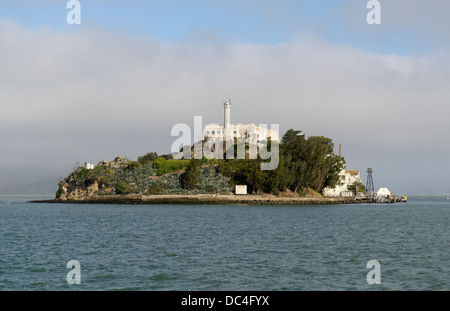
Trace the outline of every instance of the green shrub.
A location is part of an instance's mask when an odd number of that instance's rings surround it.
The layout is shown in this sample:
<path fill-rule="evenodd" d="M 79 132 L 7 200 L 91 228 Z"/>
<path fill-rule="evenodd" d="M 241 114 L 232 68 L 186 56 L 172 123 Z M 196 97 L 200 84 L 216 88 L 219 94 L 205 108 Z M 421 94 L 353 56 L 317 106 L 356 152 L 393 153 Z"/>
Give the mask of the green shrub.
<path fill-rule="evenodd" d="M 146 195 L 153 195 L 160 194 L 166 191 L 167 189 L 168 188 L 164 185 L 159 183 L 155 183 L 153 184 L 152 184 L 147 188 Z"/>
<path fill-rule="evenodd" d="M 147 164 L 152 162 L 158 158 L 158 157 L 157 153 L 153 152 L 150 152 L 146 154 L 146 155 L 138 157 L 138 162 L 142 163 L 143 164 Z"/>
<path fill-rule="evenodd" d="M 208 160 L 208 164 L 214 166 L 219 164 L 219 161 L 217 159 L 213 158 L 213 159 Z"/>
<path fill-rule="evenodd" d="M 119 194 L 128 194 L 129 192 L 128 188 L 126 183 L 123 182 L 119 182 L 116 186 L 116 193 Z"/>
<path fill-rule="evenodd" d="M 160 156 L 166 159 L 166 160 L 170 160 L 174 158 L 173 157 L 172 154 L 165 154 Z"/>
<path fill-rule="evenodd" d="M 130 163 L 129 163 L 127 167 L 127 169 L 132 170 L 132 171 L 142 166 L 142 163 L 140 162 L 134 161 Z"/>
<path fill-rule="evenodd" d="M 58 191 L 57 189 L 56 195 L 55 195 L 58 200 L 61 196 L 63 191 L 62 190 L 62 186 L 59 186 Z"/>
<path fill-rule="evenodd" d="M 86 178 L 89 174 L 90 170 L 89 170 L 84 167 L 80 167 L 76 173 L 75 175 L 75 179 L 78 181 L 79 181 Z"/>
<path fill-rule="evenodd" d="M 113 178 L 112 176 L 103 176 L 100 180 L 100 184 L 104 186 L 106 186 L 110 183 L 112 183 L 114 179 Z"/>
<path fill-rule="evenodd" d="M 167 160 L 162 157 L 160 157 L 154 161 L 154 168 L 156 169 L 156 173 L 158 176 L 182 170 L 185 170 L 189 164 L 190 160 Z"/>
<path fill-rule="evenodd" d="M 204 190 L 207 194 L 211 194 L 215 193 L 215 191 L 214 187 L 210 186 L 206 186 L 204 189 Z"/>

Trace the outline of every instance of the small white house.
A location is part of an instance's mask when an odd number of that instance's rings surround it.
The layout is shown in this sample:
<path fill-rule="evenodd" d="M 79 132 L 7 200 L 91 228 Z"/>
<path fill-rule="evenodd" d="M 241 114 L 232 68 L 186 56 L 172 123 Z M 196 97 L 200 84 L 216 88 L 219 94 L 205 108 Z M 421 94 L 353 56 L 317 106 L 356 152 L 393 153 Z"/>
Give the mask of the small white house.
<path fill-rule="evenodd" d="M 94 169 L 95 165 L 90 162 L 85 162 L 84 167 L 89 170 Z"/>

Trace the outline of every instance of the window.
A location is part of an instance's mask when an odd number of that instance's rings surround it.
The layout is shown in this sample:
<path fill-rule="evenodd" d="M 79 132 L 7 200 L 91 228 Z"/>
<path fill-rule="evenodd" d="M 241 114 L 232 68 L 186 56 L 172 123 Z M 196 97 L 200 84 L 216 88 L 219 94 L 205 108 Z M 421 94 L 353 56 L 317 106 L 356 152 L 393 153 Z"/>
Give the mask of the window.
<path fill-rule="evenodd" d="M 215 131 L 212 131 L 213 136 L 215 133 Z"/>

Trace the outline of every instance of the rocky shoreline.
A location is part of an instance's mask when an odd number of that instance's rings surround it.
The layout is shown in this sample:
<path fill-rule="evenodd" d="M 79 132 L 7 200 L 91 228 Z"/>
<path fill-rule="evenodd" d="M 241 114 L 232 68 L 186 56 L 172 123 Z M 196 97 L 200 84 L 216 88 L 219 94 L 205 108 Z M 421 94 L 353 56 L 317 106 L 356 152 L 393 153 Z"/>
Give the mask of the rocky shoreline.
<path fill-rule="evenodd" d="M 216 195 L 212 194 L 210 195 L 120 195 L 92 196 L 77 200 L 63 200 L 59 199 L 47 200 L 37 200 L 29 201 L 29 203 L 51 203 L 74 204 L 120 204 L 141 205 L 164 204 L 173 204 L 196 205 L 206 204 L 223 205 L 312 205 L 335 204 L 349 204 L 370 203 L 369 199 L 362 197 L 280 197 L 268 195 L 245 195 L 241 196 L 233 195 Z"/>

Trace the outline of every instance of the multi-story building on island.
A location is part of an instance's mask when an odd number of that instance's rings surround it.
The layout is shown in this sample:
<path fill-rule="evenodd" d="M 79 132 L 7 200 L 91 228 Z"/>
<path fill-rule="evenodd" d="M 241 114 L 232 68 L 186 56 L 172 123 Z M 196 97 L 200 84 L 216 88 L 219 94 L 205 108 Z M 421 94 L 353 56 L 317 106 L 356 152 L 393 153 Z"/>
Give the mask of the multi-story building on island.
<path fill-rule="evenodd" d="M 269 140 L 280 141 L 279 132 L 262 126 L 257 126 L 253 123 L 243 124 L 231 124 L 231 104 L 228 98 L 224 104 L 224 124 L 209 124 L 204 127 L 202 134 L 202 140 L 224 141 L 228 140 L 243 139 L 249 143 L 256 143 Z"/>

